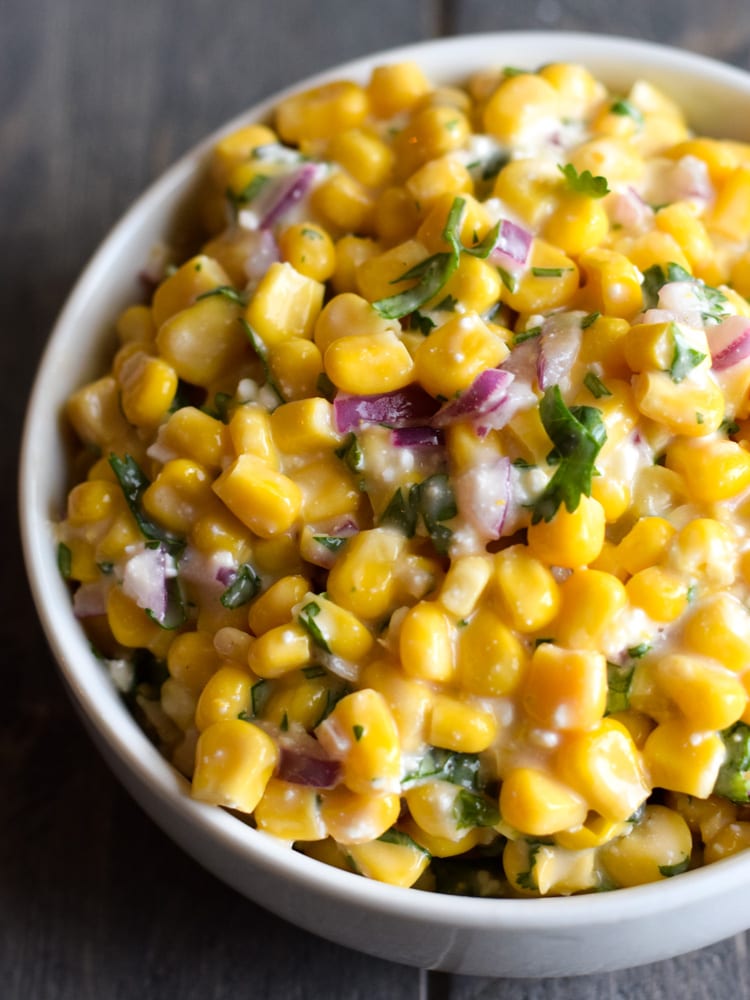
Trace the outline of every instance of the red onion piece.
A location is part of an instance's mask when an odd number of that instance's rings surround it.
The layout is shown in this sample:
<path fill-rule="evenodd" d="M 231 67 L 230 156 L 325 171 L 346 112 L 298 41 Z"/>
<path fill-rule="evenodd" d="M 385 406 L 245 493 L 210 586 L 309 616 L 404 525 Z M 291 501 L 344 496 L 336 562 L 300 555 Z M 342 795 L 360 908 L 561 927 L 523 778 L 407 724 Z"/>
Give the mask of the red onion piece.
<path fill-rule="evenodd" d="M 730 316 L 717 325 L 709 328 L 707 331 L 712 359 L 712 367 L 717 371 L 725 370 L 747 359 L 750 355 L 750 321 L 747 317 L 737 316 Z"/>
<path fill-rule="evenodd" d="M 81 584 L 73 596 L 73 608 L 75 616 L 79 618 L 93 617 L 106 614 L 108 595 L 113 582 L 108 579 L 103 579 L 92 582 Z"/>
<path fill-rule="evenodd" d="M 553 385 L 564 385 L 579 351 L 582 337 L 580 319 L 575 313 L 554 315 L 545 320 L 539 340 L 539 351 L 537 363 L 537 380 L 542 392 Z"/>
<path fill-rule="evenodd" d="M 318 169 L 316 165 L 311 163 L 306 163 L 290 174 L 285 176 L 273 186 L 273 199 L 263 214 L 259 225 L 259 229 L 269 229 L 273 226 L 292 208 L 302 199 L 309 190 L 317 174 Z"/>
<path fill-rule="evenodd" d="M 653 209 L 643 199 L 634 187 L 628 186 L 624 190 L 611 193 L 607 199 L 606 205 L 610 222 L 628 229 L 640 230 L 650 228 L 654 214 Z"/>
<path fill-rule="evenodd" d="M 217 569 L 215 576 L 217 581 L 222 584 L 225 588 L 230 586 L 233 583 L 237 576 L 237 567 L 222 566 Z"/>
<path fill-rule="evenodd" d="M 491 263 L 501 266 L 508 261 L 523 265 L 527 263 L 533 239 L 533 235 L 529 231 L 510 221 L 504 219 L 501 223 L 496 243 L 488 258 Z"/>
<path fill-rule="evenodd" d="M 246 243 L 248 247 L 248 254 L 243 263 L 245 273 L 250 281 L 259 281 L 265 274 L 271 265 L 280 260 L 279 248 L 271 232 L 265 229 L 248 231 Z"/>
<path fill-rule="evenodd" d="M 691 198 L 706 202 L 713 200 L 714 190 L 706 163 L 697 157 L 691 155 L 687 155 L 680 158 L 668 171 L 668 201 L 679 201 Z"/>
<path fill-rule="evenodd" d="M 167 594 L 167 553 L 161 545 L 156 548 L 145 548 L 130 558 L 124 568 L 122 585 L 124 593 L 134 601 L 140 608 L 150 611 L 158 622 L 163 622 L 166 616 L 168 599 Z"/>
<path fill-rule="evenodd" d="M 432 422 L 434 426 L 445 426 L 458 421 L 470 419 L 474 420 L 479 419 L 491 413 L 499 407 L 507 395 L 508 388 L 515 377 L 512 373 L 501 368 L 483 370 L 474 379 L 468 388 L 457 398 L 449 401 L 434 416 Z"/>
<path fill-rule="evenodd" d="M 422 447 L 437 447 L 442 445 L 444 440 L 443 434 L 439 429 L 427 426 L 406 427 L 394 429 L 391 435 L 392 444 L 397 447 L 417 448 Z"/>
<path fill-rule="evenodd" d="M 342 768 L 340 762 L 330 757 L 318 741 L 299 727 L 293 726 L 288 733 L 279 731 L 274 734 L 279 745 L 280 755 L 277 774 L 280 779 L 291 783 L 321 788 L 332 788 L 339 782 Z"/>
<path fill-rule="evenodd" d="M 418 385 L 413 384 L 402 389 L 379 395 L 354 395 L 338 393 L 334 401 L 334 415 L 338 432 L 345 433 L 351 431 L 364 423 L 380 423 L 396 428 L 418 425 L 431 418 L 438 407 L 437 401 Z"/>
<path fill-rule="evenodd" d="M 512 501 L 511 486 L 511 463 L 508 457 L 499 457 L 491 462 L 473 466 L 459 476 L 455 482 L 456 501 L 461 516 L 474 527 L 483 540 L 494 540 L 500 538 L 507 523 Z"/>

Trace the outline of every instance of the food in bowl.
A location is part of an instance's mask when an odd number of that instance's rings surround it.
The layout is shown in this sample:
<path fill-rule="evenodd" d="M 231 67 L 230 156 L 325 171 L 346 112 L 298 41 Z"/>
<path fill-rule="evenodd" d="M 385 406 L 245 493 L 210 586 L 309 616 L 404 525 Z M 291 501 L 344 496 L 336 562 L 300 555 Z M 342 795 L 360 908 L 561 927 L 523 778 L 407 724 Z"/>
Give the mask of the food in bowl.
<path fill-rule="evenodd" d="M 644 80 L 613 94 L 581 65 L 553 63 L 533 72 L 508 67 L 478 72 L 462 87 L 433 86 L 413 62 L 376 67 L 365 86 L 343 80 L 285 98 L 271 123 L 245 126 L 218 141 L 195 213 L 207 230 L 198 252 L 148 262 L 149 301 L 129 306 L 116 322 L 120 345 L 109 372 L 73 393 L 66 411 L 82 445 L 57 544 L 60 569 L 73 586 L 73 607 L 112 678 L 199 800 L 223 807 L 313 857 L 395 885 L 490 896 L 566 895 L 652 882 L 724 857 L 750 845 L 747 772 L 750 768 L 748 557 L 750 315 L 750 145 L 692 136 L 674 100 Z"/>

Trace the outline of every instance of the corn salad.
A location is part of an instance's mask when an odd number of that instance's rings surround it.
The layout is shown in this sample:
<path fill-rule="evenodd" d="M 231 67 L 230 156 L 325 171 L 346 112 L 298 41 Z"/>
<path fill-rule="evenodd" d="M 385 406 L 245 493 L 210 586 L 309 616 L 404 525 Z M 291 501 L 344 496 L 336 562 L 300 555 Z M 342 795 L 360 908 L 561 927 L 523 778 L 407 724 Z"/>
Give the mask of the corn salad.
<path fill-rule="evenodd" d="M 483 896 L 565 895 L 659 881 L 750 847 L 750 145 L 693 135 L 673 99 L 644 80 L 613 94 L 581 65 L 551 64 L 533 72 L 509 67 L 479 71 L 461 87 L 434 86 L 412 62 L 378 66 L 364 85 L 342 79 L 284 99 L 269 124 L 249 124 L 217 142 L 196 209 L 206 238 L 186 256 L 167 251 L 147 266 L 148 301 L 131 305 L 117 319 L 118 348 L 109 372 L 73 393 L 66 412 L 81 444 L 65 516 L 58 525 L 58 560 L 91 643 L 141 721 L 203 802 L 215 804 L 317 860 L 392 884 Z"/>

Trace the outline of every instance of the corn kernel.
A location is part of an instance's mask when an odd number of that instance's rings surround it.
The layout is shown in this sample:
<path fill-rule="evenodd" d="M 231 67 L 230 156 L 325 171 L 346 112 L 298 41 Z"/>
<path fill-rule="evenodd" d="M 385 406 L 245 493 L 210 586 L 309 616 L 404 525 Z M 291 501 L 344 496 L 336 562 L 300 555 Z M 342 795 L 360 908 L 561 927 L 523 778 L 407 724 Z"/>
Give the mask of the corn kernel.
<path fill-rule="evenodd" d="M 228 719 L 236 719 L 242 712 L 246 712 L 250 706 L 250 691 L 254 680 L 247 671 L 233 666 L 223 666 L 211 676 L 199 697 L 195 714 L 195 727 L 200 731 L 217 722 Z"/>
<path fill-rule="evenodd" d="M 453 645 L 453 629 L 445 613 L 436 602 L 421 601 L 408 611 L 402 622 L 399 637 L 399 654 L 404 671 L 410 676 L 425 680 L 445 683 L 451 681 L 455 671 Z"/>
<path fill-rule="evenodd" d="M 248 666 L 253 673 L 263 678 L 275 678 L 299 669 L 310 664 L 312 657 L 312 646 L 309 633 L 294 621 L 265 630 L 248 649 Z"/>
<path fill-rule="evenodd" d="M 230 285 L 229 277 L 219 263 L 206 255 L 199 255 L 189 259 L 161 283 L 155 291 L 151 307 L 154 327 L 158 331 L 165 322 L 190 306 L 202 295 L 219 287 Z"/>
<path fill-rule="evenodd" d="M 333 138 L 329 147 L 329 157 L 338 163 L 359 182 L 367 187 L 376 188 L 386 184 L 393 169 L 393 153 L 389 146 L 374 134 L 359 128 L 338 132 Z"/>
<path fill-rule="evenodd" d="M 288 401 L 301 400 L 318 394 L 320 378 L 323 372 L 323 360 L 319 349 L 312 341 L 301 337 L 291 337 L 274 346 L 268 353 L 268 366 L 282 397 Z"/>
<path fill-rule="evenodd" d="M 524 709 L 538 725 L 546 729 L 575 730 L 591 729 L 600 721 L 606 708 L 607 690 L 607 670 L 605 657 L 600 652 L 564 649 L 551 643 L 542 643 L 534 652 L 524 679 L 521 698 Z"/>
<path fill-rule="evenodd" d="M 558 246 L 569 256 L 574 257 L 601 244 L 606 237 L 609 229 L 609 221 L 606 211 L 601 202 L 585 195 L 567 193 L 561 199 L 544 226 L 544 236 L 549 242 Z"/>
<path fill-rule="evenodd" d="M 367 620 L 383 618 L 395 609 L 397 597 L 397 581 L 394 569 L 403 556 L 406 540 L 400 532 L 384 528 L 376 528 L 361 532 L 348 541 L 329 574 L 327 587 L 329 595 L 337 604 L 350 610 L 358 617 Z"/>
<path fill-rule="evenodd" d="M 688 649 L 697 653 L 716 658 L 733 672 L 743 672 L 750 664 L 750 615 L 742 602 L 731 593 L 718 593 L 701 601 L 686 622 L 683 638 Z"/>
<path fill-rule="evenodd" d="M 398 794 L 361 794 L 353 791 L 344 785 L 340 785 L 333 789 L 322 793 L 321 817 L 328 832 L 338 843 L 347 845 L 366 843 L 376 839 L 390 829 L 398 819 L 400 810 L 400 798 Z"/>
<path fill-rule="evenodd" d="M 692 840 L 688 826 L 679 814 L 663 806 L 650 804 L 646 809 L 643 818 L 628 835 L 615 840 L 602 849 L 601 857 L 607 871 L 618 886 L 632 886 L 658 881 L 668 877 L 671 869 L 687 867 L 691 855 Z"/>
<path fill-rule="evenodd" d="M 81 483 L 75 486 L 68 495 L 67 504 L 67 517 L 70 524 L 79 526 L 105 520 L 111 516 L 120 506 L 117 487 L 113 484 L 104 480 L 96 479 Z"/>
<path fill-rule="evenodd" d="M 374 68 L 367 89 L 372 112 L 377 118 L 389 118 L 403 111 L 407 111 L 426 93 L 430 90 L 430 84 L 421 68 L 414 62 L 400 62 L 381 65 Z"/>
<path fill-rule="evenodd" d="M 116 324 L 116 330 L 121 343 L 127 343 L 134 342 L 145 345 L 153 342 L 156 331 L 152 318 L 151 310 L 148 306 L 140 304 L 127 307 L 118 317 Z"/>
<path fill-rule="evenodd" d="M 721 664 L 710 658 L 673 653 L 660 658 L 657 663 L 657 674 L 659 686 L 675 703 L 686 720 L 697 730 L 723 730 L 741 718 L 747 704 L 748 696 L 740 678 Z"/>
<path fill-rule="evenodd" d="M 725 401 L 720 387 L 710 378 L 700 382 L 685 380 L 677 384 L 666 371 L 644 371 L 635 376 L 633 383 L 636 404 L 643 415 L 664 425 L 674 434 L 680 434 L 692 437 L 701 437 L 712 433 L 718 429 L 724 417 Z"/>
<path fill-rule="evenodd" d="M 187 534 L 199 516 L 207 511 L 216 502 L 212 494 L 210 477 L 206 469 L 198 463 L 179 458 L 166 462 L 155 479 L 143 494 L 142 503 L 145 512 L 169 530 L 181 535 Z"/>
<path fill-rule="evenodd" d="M 432 691 L 424 682 L 406 676 L 398 664 L 387 659 L 378 659 L 365 664 L 360 675 L 360 682 L 363 686 L 372 688 L 380 692 L 387 702 L 397 727 L 402 748 L 405 753 L 414 752 L 424 744 L 429 710 L 432 703 Z"/>
<path fill-rule="evenodd" d="M 647 738 L 643 751 L 644 761 L 654 786 L 707 799 L 712 791 L 725 756 L 725 747 L 720 735 L 714 732 L 696 732 L 691 723 L 683 720 L 671 720 L 660 723 Z"/>
<path fill-rule="evenodd" d="M 688 586 L 684 579 L 668 569 L 660 566 L 649 566 L 637 572 L 627 581 L 625 588 L 627 596 L 632 605 L 642 609 L 653 619 L 660 622 L 673 622 L 686 610 L 688 603 Z"/>
<path fill-rule="evenodd" d="M 307 450 L 328 449 L 333 448 L 341 443 L 342 435 L 335 429 L 332 404 L 320 397 L 313 397 L 286 403 L 276 408 L 270 416 L 270 424 L 274 441 L 281 451 L 292 454 L 298 454 Z"/>
<path fill-rule="evenodd" d="M 582 297 L 584 306 L 593 311 L 599 311 L 609 317 L 629 319 L 642 310 L 643 304 L 640 273 L 633 263 L 623 254 L 603 248 L 593 248 L 581 254 L 578 261 L 583 277 Z"/>
<path fill-rule="evenodd" d="M 545 627 L 556 617 L 560 606 L 559 587 L 548 568 L 530 553 L 527 546 L 516 545 L 503 550 L 494 557 L 493 576 L 493 586 L 503 612 L 508 615 L 512 627 L 524 633 L 533 632 Z"/>
<path fill-rule="evenodd" d="M 318 213 L 331 225 L 344 232 L 369 233 L 373 230 L 375 202 L 372 193 L 354 177 L 341 170 L 332 174 L 314 189 L 312 196 L 312 208 Z"/>
<path fill-rule="evenodd" d="M 529 767 L 520 767 L 511 770 L 503 780 L 500 793 L 500 810 L 503 820 L 522 833 L 533 836 L 547 836 L 583 823 L 588 813 L 588 806 L 580 796 L 553 777 L 540 770 Z"/>
<path fill-rule="evenodd" d="M 376 840 L 366 844 L 352 845 L 349 849 L 349 854 L 357 869 L 366 877 L 397 886 L 408 887 L 414 884 L 427 868 L 430 861 L 430 855 L 427 850 L 398 831 L 389 831 Z"/>
<path fill-rule="evenodd" d="M 327 719 L 316 729 L 316 736 L 323 747 L 333 756 L 343 761 L 343 781 L 351 791 L 361 795 L 388 794 L 397 792 L 400 787 L 401 754 L 397 727 L 383 695 L 371 689 L 361 689 L 340 699 Z"/>
<path fill-rule="evenodd" d="M 391 331 L 381 334 L 356 334 L 337 338 L 325 351 L 324 364 L 326 372 L 334 384 L 344 392 L 374 395 L 402 388 L 414 380 L 415 363 L 404 343 Z"/>
<path fill-rule="evenodd" d="M 462 619 L 466 618 L 473 612 L 489 581 L 492 571 L 490 562 L 484 556 L 463 556 L 452 560 L 439 594 L 439 601 L 446 610 L 457 618 Z"/>
<path fill-rule="evenodd" d="M 328 834 L 321 816 L 317 789 L 292 783 L 271 777 L 254 812 L 257 828 L 280 839 L 290 841 L 315 841 L 324 839 Z"/>
<path fill-rule="evenodd" d="M 251 604 L 248 613 L 248 624 L 254 635 L 259 636 L 268 631 L 291 621 L 293 608 L 300 602 L 309 589 L 309 581 L 302 575 L 289 575 L 281 578 L 275 582 Z"/>
<path fill-rule="evenodd" d="M 497 724 L 492 714 L 470 703 L 445 695 L 435 697 L 429 728 L 429 741 L 432 745 L 463 753 L 479 753 L 491 746 L 497 736 Z"/>
<path fill-rule="evenodd" d="M 364 236 L 344 235 L 335 242 L 336 258 L 335 270 L 331 280 L 331 286 L 336 294 L 358 291 L 357 271 L 360 265 L 370 259 L 379 255 L 383 248 L 374 240 Z M 404 235 L 404 239 L 408 237 L 413 230 L 413 226 Z"/>
<path fill-rule="evenodd" d="M 165 447 L 183 457 L 193 460 L 208 469 L 217 470 L 221 467 L 224 457 L 230 453 L 231 443 L 230 433 L 226 425 L 221 421 L 194 407 L 186 406 L 177 410 L 170 416 L 161 433 L 161 442 Z"/>
<path fill-rule="evenodd" d="M 619 543 L 616 550 L 616 558 L 630 575 L 657 564 L 665 555 L 670 542 L 677 532 L 669 521 L 660 517 L 651 516 L 639 519 Z"/>
<path fill-rule="evenodd" d="M 239 456 L 212 485 L 213 490 L 237 517 L 257 534 L 264 538 L 269 538 L 287 531 L 296 521 L 302 507 L 302 494 L 299 486 L 289 478 L 268 467 L 262 460 L 248 453 Z"/>
<path fill-rule="evenodd" d="M 110 589 L 107 599 L 107 618 L 111 632 L 118 643 L 129 648 L 146 647 L 158 656 L 164 656 L 173 637 L 170 632 L 163 629 L 147 616 L 146 612 L 124 593 L 121 587 L 114 586 Z"/>
<path fill-rule="evenodd" d="M 750 166 L 740 165 L 724 180 L 719 189 L 716 200 L 708 215 L 707 224 L 709 228 L 730 240 L 745 242 L 750 234 Z"/>
<path fill-rule="evenodd" d="M 523 273 L 514 290 L 503 290 L 503 301 L 516 311 L 533 313 L 551 310 L 563 305 L 570 300 L 579 287 L 579 269 L 575 262 L 561 249 L 539 238 L 535 238 L 532 244 L 528 269 Z"/>
<path fill-rule="evenodd" d="M 693 440 L 678 439 L 669 445 L 666 455 L 667 467 L 679 473 L 685 480 L 688 492 L 698 502 L 710 503 L 732 498 L 745 490 L 750 483 L 750 454 L 733 440 L 720 440 L 704 443 L 701 439 Z"/>
<path fill-rule="evenodd" d="M 595 499 L 582 495 L 576 509 L 572 513 L 562 504 L 549 522 L 542 520 L 528 528 L 528 544 L 533 554 L 547 564 L 571 568 L 581 567 L 595 560 L 601 551 L 604 542 L 605 518 L 602 506 Z"/>
<path fill-rule="evenodd" d="M 333 275 L 336 263 L 336 255 L 333 241 L 325 229 L 318 225 L 310 222 L 303 222 L 286 227 L 279 236 L 279 248 L 283 260 L 291 264 L 300 274 L 319 282 L 325 282 Z"/>
<path fill-rule="evenodd" d="M 245 320 L 269 349 L 291 337 L 301 337 L 311 339 L 313 329 L 323 303 L 324 285 L 319 281 L 299 273 L 290 263 L 272 263 L 261 280 L 245 311 Z"/>
<path fill-rule="evenodd" d="M 248 403 L 238 407 L 234 412 L 229 422 L 229 434 L 237 456 L 248 453 L 261 460 L 272 469 L 279 470 L 279 459 L 273 438 L 269 413 L 259 404 Z"/>
<path fill-rule="evenodd" d="M 280 103 L 276 110 L 276 127 L 280 136 L 285 143 L 297 144 L 305 140 L 329 139 L 341 131 L 358 126 L 367 114 L 368 101 L 366 92 L 357 84 L 347 81 L 335 81 L 289 97 Z"/>
<path fill-rule="evenodd" d="M 278 760 L 278 750 L 270 736 L 253 724 L 240 720 L 228 720 L 214 723 L 200 735 L 196 749 L 196 763 L 192 786 L 192 796 L 202 801 L 237 809 L 246 813 L 252 812 L 260 800 Z"/>
<path fill-rule="evenodd" d="M 501 339 L 492 333 L 477 314 L 469 313 L 453 317 L 433 331 L 418 347 L 415 357 L 415 371 L 417 378 L 424 388 L 434 396 L 442 396 L 449 399 L 468 388 L 475 377 L 486 368 L 493 368 L 500 364 L 508 354 L 508 349 Z"/>
<path fill-rule="evenodd" d="M 750 847 L 750 822 L 745 821 L 731 822 L 722 828 L 713 838 L 706 843 L 704 853 L 704 861 L 709 864 L 733 855 Z"/>
<path fill-rule="evenodd" d="M 158 329 L 157 344 L 160 354 L 174 369 L 178 376 L 191 384 L 208 387 L 237 365 L 248 352 L 247 339 L 238 321 L 239 309 L 235 304 L 220 296 L 212 296 L 196 302 L 170 318 Z"/>
<path fill-rule="evenodd" d="M 575 649 L 600 649 L 608 630 L 615 625 L 618 617 L 627 604 L 627 594 L 623 585 L 614 575 L 594 569 L 575 570 L 560 587 L 561 607 L 555 634 L 556 640 L 560 645 Z"/>
<path fill-rule="evenodd" d="M 493 609 L 483 604 L 459 633 L 457 657 L 459 675 L 462 687 L 470 693 L 481 696 L 500 697 L 512 694 L 518 686 L 527 663 L 527 655 L 521 642 Z"/>
<path fill-rule="evenodd" d="M 524 73 L 504 78 L 485 105 L 483 115 L 483 125 L 486 131 L 504 143 L 510 144 L 523 140 L 524 135 L 531 132 L 546 120 L 559 117 L 559 96 L 554 87 L 539 75 Z"/>

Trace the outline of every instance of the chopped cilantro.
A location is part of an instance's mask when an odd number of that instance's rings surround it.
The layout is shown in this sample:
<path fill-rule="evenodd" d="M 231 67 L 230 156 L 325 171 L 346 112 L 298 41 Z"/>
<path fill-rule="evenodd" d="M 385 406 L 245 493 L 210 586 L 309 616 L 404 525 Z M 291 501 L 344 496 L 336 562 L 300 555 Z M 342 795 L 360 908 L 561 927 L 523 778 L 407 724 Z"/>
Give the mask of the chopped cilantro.
<path fill-rule="evenodd" d="M 166 586 L 167 594 L 167 603 L 164 617 L 160 620 L 151 609 L 146 609 L 146 615 L 161 628 L 168 631 L 173 631 L 185 623 L 187 616 L 183 597 L 177 577 L 167 580 Z"/>
<path fill-rule="evenodd" d="M 569 268 L 532 267 L 531 270 L 533 276 L 538 277 L 560 277 L 567 271 L 572 270 Z"/>
<path fill-rule="evenodd" d="M 725 418 L 720 425 L 719 430 L 729 436 L 730 436 L 739 432 L 740 428 L 739 424 L 734 420 L 730 418 Z"/>
<path fill-rule="evenodd" d="M 560 458 L 559 464 L 552 478 L 532 506 L 532 525 L 542 520 L 550 521 L 563 502 L 570 513 L 576 510 L 582 495 L 591 496 L 591 482 L 595 469 L 594 462 L 607 437 L 606 429 L 599 410 L 589 406 L 577 406 L 569 409 L 564 402 L 558 385 L 547 388 L 539 406 L 539 412 L 542 423 Z"/>
<path fill-rule="evenodd" d="M 72 552 L 68 545 L 63 542 L 59 542 L 57 549 L 57 563 L 59 571 L 64 580 L 69 580 L 71 576 L 72 562 Z"/>
<path fill-rule="evenodd" d="M 529 462 L 525 459 L 520 457 L 513 460 L 511 464 L 516 468 L 525 469 L 532 469 L 537 467 L 536 464 Z"/>
<path fill-rule="evenodd" d="M 268 351 L 262 339 L 253 329 L 244 317 L 240 317 L 240 321 L 253 350 L 260 361 L 263 369 L 267 384 L 275 394 L 281 404 L 285 402 L 285 398 L 280 388 L 272 375 L 270 364 L 268 358 Z"/>
<path fill-rule="evenodd" d="M 355 741 L 359 742 L 364 734 L 364 726 L 356 724 L 352 726 Z"/>
<path fill-rule="evenodd" d="M 378 837 L 377 840 L 381 842 L 409 848 L 429 856 L 429 852 L 406 833 L 397 829 L 391 828 Z"/>
<path fill-rule="evenodd" d="M 564 165 L 558 164 L 558 168 L 564 177 L 569 187 L 573 192 L 585 195 L 597 199 L 603 197 L 610 192 L 606 178 L 602 176 L 595 176 L 588 170 L 584 170 L 579 174 L 572 162 Z"/>
<path fill-rule="evenodd" d="M 661 875 L 665 877 L 672 877 L 688 870 L 690 862 L 689 856 L 686 856 L 679 862 L 669 865 L 659 865 L 658 868 Z"/>
<path fill-rule="evenodd" d="M 251 708 L 251 718 L 255 718 L 261 715 L 269 699 L 273 689 L 271 683 L 267 680 L 263 679 L 256 682 L 251 688 L 250 694 Z M 241 712 L 239 718 L 243 718 Z"/>
<path fill-rule="evenodd" d="M 230 188 L 226 188 L 226 196 L 234 212 L 237 213 L 241 207 L 253 201 L 271 179 L 268 175 L 260 174 L 256 174 L 245 187 L 239 193 Z"/>
<path fill-rule="evenodd" d="M 321 371 L 316 382 L 316 389 L 320 396 L 332 402 L 337 392 L 337 388 L 325 371 Z"/>
<path fill-rule="evenodd" d="M 352 472 L 361 472 L 364 468 L 364 455 L 360 445 L 355 434 L 352 432 L 347 437 L 342 445 L 334 451 L 335 453 Z"/>
<path fill-rule="evenodd" d="M 538 891 L 538 887 L 534 872 L 536 861 L 536 857 L 542 846 L 541 842 L 528 842 L 528 869 L 517 874 L 515 880 L 517 887 L 531 891 Z"/>
<path fill-rule="evenodd" d="M 592 326 L 601 316 L 601 312 L 595 311 L 585 316 L 581 321 L 581 329 L 584 330 Z"/>
<path fill-rule="evenodd" d="M 311 665 L 313 666 L 303 667 L 301 671 L 305 678 L 310 679 L 315 679 L 326 676 L 326 671 L 321 665 Z"/>
<path fill-rule="evenodd" d="M 171 555 L 179 555 L 185 547 L 185 541 L 158 525 L 145 514 L 142 507 L 142 498 L 150 482 L 134 459 L 128 453 L 122 458 L 112 453 L 109 458 L 109 463 L 116 477 L 128 506 L 142 534 L 150 542 L 163 545 Z"/>
<path fill-rule="evenodd" d="M 627 710 L 630 703 L 630 695 L 635 668 L 634 663 L 618 664 L 607 661 L 607 675 L 608 689 L 606 705 L 606 715 Z"/>
<path fill-rule="evenodd" d="M 617 115 L 630 117 L 639 125 L 643 125 L 643 115 L 639 109 L 629 101 L 625 99 L 621 99 L 614 102 L 610 107 L 610 111 Z"/>
<path fill-rule="evenodd" d="M 664 267 L 655 264 L 645 270 L 642 288 L 644 309 L 655 308 L 658 304 L 659 292 L 665 284 L 673 282 L 688 282 L 692 284 L 696 302 L 701 311 L 701 316 L 705 324 L 716 324 L 732 313 L 726 295 L 717 289 L 696 278 L 678 264 L 671 262 Z"/>
<path fill-rule="evenodd" d="M 627 652 L 628 656 L 634 659 L 639 659 L 646 655 L 651 649 L 651 644 L 644 641 L 635 646 L 627 648 Z"/>
<path fill-rule="evenodd" d="M 515 334 L 513 341 L 514 347 L 528 340 L 538 337 L 542 332 L 542 326 L 535 326 Z"/>
<path fill-rule="evenodd" d="M 222 605 L 229 609 L 235 609 L 249 602 L 259 592 L 261 585 L 260 578 L 251 564 L 245 563 L 240 566 L 234 579 L 221 595 L 220 600 Z"/>
<path fill-rule="evenodd" d="M 435 310 L 454 311 L 458 302 L 456 298 L 451 295 L 448 295 L 435 306 Z"/>
<path fill-rule="evenodd" d="M 530 72 L 524 69 L 512 66 L 504 66 L 502 72 L 506 77 L 510 77 L 527 74 Z"/>
<path fill-rule="evenodd" d="M 348 539 L 345 537 L 320 535 L 316 535 L 312 537 L 314 541 L 334 553 L 339 551 Z"/>
<path fill-rule="evenodd" d="M 496 804 L 486 796 L 471 791 L 462 787 L 456 796 L 453 805 L 453 816 L 455 820 L 457 829 L 463 829 L 477 827 L 493 827 L 500 821 L 500 814 Z"/>
<path fill-rule="evenodd" d="M 726 758 L 721 767 L 713 790 L 715 794 L 725 797 L 736 803 L 743 804 L 750 802 L 750 726 L 740 720 L 732 726 L 720 733 L 726 748 Z"/>
<path fill-rule="evenodd" d="M 670 323 L 670 329 L 673 339 L 673 355 L 669 371 L 670 376 L 675 383 L 683 381 L 691 371 L 701 363 L 706 358 L 706 354 L 692 347 L 676 323 Z M 698 423 L 704 422 L 701 417 Z"/>
<path fill-rule="evenodd" d="M 446 555 L 452 535 L 451 530 L 442 523 L 456 516 L 458 512 L 454 494 L 448 476 L 444 473 L 438 473 L 411 487 L 408 492 L 401 488 L 397 489 L 379 520 L 379 524 L 391 526 L 400 530 L 408 537 L 414 537 L 420 516 L 425 528 L 439 554 Z"/>
<path fill-rule="evenodd" d="M 331 649 L 323 633 L 315 619 L 321 612 L 320 604 L 311 601 L 302 607 L 297 616 L 298 623 L 303 626 L 317 646 L 326 652 L 330 653 Z"/>
<path fill-rule="evenodd" d="M 597 375 L 593 371 L 589 371 L 584 377 L 583 384 L 596 399 L 608 396 L 612 396 L 612 393 Z"/>
<path fill-rule="evenodd" d="M 509 292 L 513 293 L 517 291 L 519 283 L 516 277 L 502 267 L 497 267 L 497 270 L 503 284 Z"/>
<path fill-rule="evenodd" d="M 245 296 L 233 287 L 229 285 L 222 285 L 200 294 L 196 297 L 196 301 L 203 300 L 212 297 L 219 297 L 224 298 L 236 305 L 244 308 L 247 304 Z"/>
<path fill-rule="evenodd" d="M 437 325 L 431 318 L 415 310 L 411 315 L 411 325 L 418 330 L 423 336 L 427 336 Z"/>
<path fill-rule="evenodd" d="M 479 787 L 479 773 L 480 763 L 478 755 L 461 753 L 431 746 L 423 755 L 416 770 L 405 775 L 401 782 L 403 788 L 417 785 L 427 780 L 432 781 L 438 780 L 447 781 L 472 791 L 477 791 Z"/>

